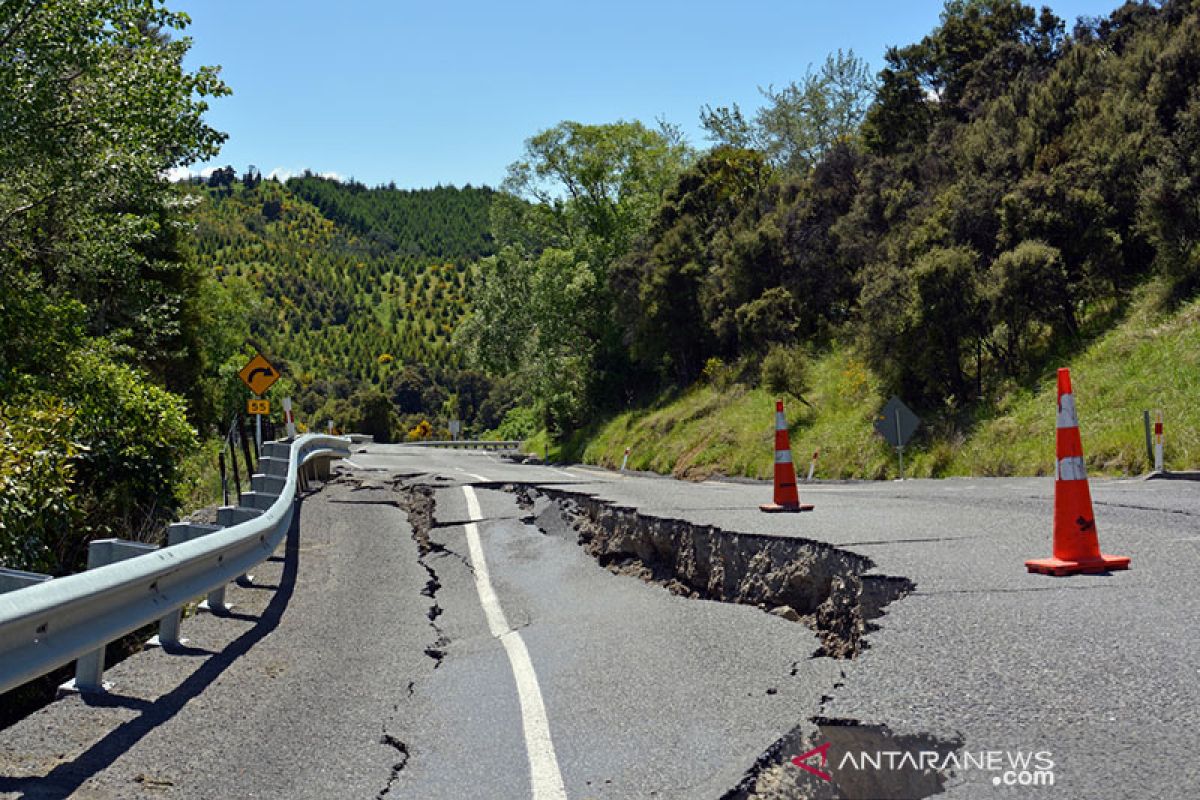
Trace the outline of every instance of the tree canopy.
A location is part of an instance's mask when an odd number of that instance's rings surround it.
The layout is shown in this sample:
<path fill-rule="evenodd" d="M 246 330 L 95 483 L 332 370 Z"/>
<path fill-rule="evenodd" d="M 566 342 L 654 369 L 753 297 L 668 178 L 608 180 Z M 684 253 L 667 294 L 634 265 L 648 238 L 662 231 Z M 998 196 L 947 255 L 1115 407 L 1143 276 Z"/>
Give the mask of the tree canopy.
<path fill-rule="evenodd" d="M 536 304 L 506 295 L 531 292 L 541 270 L 553 270 L 563 287 L 586 286 L 587 300 L 569 292 L 540 307 L 584 319 L 566 344 L 560 371 L 590 365 L 569 391 L 583 391 L 559 423 L 579 424 L 615 404 L 644 402 L 664 390 L 683 388 L 724 363 L 752 382 L 764 353 L 853 341 L 884 385 L 922 408 L 956 412 L 986 402 L 1042 370 L 1047 358 L 1114 317 L 1137 284 L 1153 276 L 1169 282 L 1177 299 L 1200 289 L 1200 196 L 1196 179 L 1200 124 L 1200 13 L 1194 0 L 1124 4 L 1106 18 L 1081 19 L 1071 28 L 1051 13 L 1011 0 L 950 0 L 934 30 L 914 43 L 889 49 L 874 80 L 857 57 L 840 51 L 784 89 L 764 89 L 764 107 L 749 115 L 736 106 L 702 108 L 701 121 L 715 145 L 706 152 L 662 161 L 665 145 L 641 133 L 622 140 L 645 153 L 641 160 L 600 143 L 620 129 L 564 124 L 531 138 L 525 158 L 515 164 L 492 219 L 495 239 L 516 248 L 483 268 L 479 313 L 465 325 L 480 365 L 497 370 L 537 361 L 540 330 L 563 330 L 562 320 L 534 318 Z M 497 361 L 492 333 L 517 319 L 507 356 Z M 630 184 L 639 189 L 625 216 L 618 211 Z M 645 162 L 673 165 L 646 182 Z M 592 278 L 584 285 L 571 279 L 585 262 Z M 626 392 L 605 392 L 617 373 Z"/>
<path fill-rule="evenodd" d="M 132 534 L 173 514 L 181 451 L 196 443 L 190 423 L 207 419 L 201 355 L 202 327 L 197 301 L 205 275 L 186 257 L 181 203 L 165 178 L 167 169 L 214 155 L 225 136 L 204 123 L 206 99 L 227 92 L 214 68 L 185 69 L 183 62 L 191 41 L 176 35 L 189 20 L 151 0 L 14 0 L 0 4 L 0 477 L 0 558 L 5 563 L 58 573 L 78 567 L 87 535 Z"/>

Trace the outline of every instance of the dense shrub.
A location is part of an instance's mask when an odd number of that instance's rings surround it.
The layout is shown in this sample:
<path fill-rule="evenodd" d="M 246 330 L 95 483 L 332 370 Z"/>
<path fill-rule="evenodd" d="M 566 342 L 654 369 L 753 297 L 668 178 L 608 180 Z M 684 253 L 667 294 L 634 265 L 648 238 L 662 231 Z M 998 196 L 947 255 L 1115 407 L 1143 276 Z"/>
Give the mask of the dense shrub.
<path fill-rule="evenodd" d="M 799 399 L 808 391 L 807 376 L 807 357 L 800 348 L 776 346 L 770 349 L 762 361 L 760 369 L 761 386 L 778 395 L 789 394 Z"/>
<path fill-rule="evenodd" d="M 85 349 L 71 355 L 57 387 L 59 395 L 37 391 L 0 409 L 0 559 L 7 566 L 56 574 L 76 572 L 85 566 L 87 541 L 107 537 L 152 540 L 179 510 L 180 461 L 198 447 L 195 430 L 187 422 L 183 400 L 146 380 L 136 369 L 117 363 L 99 350 Z"/>
<path fill-rule="evenodd" d="M 504 416 L 503 420 L 494 432 L 497 438 L 501 440 L 524 440 L 532 436 L 537 431 L 537 417 L 536 410 L 531 407 L 523 406 L 517 406 L 509 410 Z"/>
<path fill-rule="evenodd" d="M 79 514 L 72 488 L 79 446 L 71 439 L 72 412 L 54 398 L 38 397 L 20 405 L 0 405 L 0 565 L 46 572 L 54 571 L 60 560 L 60 544 L 78 528 Z"/>

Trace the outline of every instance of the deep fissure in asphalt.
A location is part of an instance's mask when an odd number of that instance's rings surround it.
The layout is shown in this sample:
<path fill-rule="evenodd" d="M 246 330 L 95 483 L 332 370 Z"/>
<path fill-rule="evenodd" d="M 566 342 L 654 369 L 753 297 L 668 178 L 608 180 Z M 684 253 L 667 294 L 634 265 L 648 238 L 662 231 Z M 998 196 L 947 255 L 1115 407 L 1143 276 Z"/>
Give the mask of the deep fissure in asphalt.
<path fill-rule="evenodd" d="M 436 573 L 424 560 L 432 549 L 428 545 L 429 522 L 432 518 L 432 497 L 428 498 L 427 504 L 418 499 L 414 502 L 411 492 L 398 491 L 399 483 L 407 476 L 397 475 L 391 488 L 397 494 L 397 498 L 346 501 L 332 500 L 328 502 L 361 505 L 385 505 L 400 510 L 410 522 L 411 535 L 418 548 L 418 562 L 426 571 L 428 578 L 420 593 L 433 601 L 426 614 L 438 638 L 438 647 L 444 647 L 444 637 L 435 619 L 443 612 L 434 597 L 441 586 Z M 378 800 L 388 797 L 411 758 L 411 753 L 407 743 L 389 732 L 385 721 L 382 728 L 378 743 L 398 753 L 399 759 L 391 765 L 387 781 L 374 797 Z M 350 493 L 365 491 L 387 491 L 387 487 L 360 480 L 355 480 L 344 475 L 334 480 L 350 485 Z M 435 670 L 440 664 L 445 652 L 431 647 L 424 652 L 435 660 Z M 415 681 L 411 680 L 407 683 L 405 699 L 412 698 L 415 692 Z"/>
<path fill-rule="evenodd" d="M 739 784 L 724 795 L 720 800 L 834 800 L 838 798 L 858 799 L 921 800 L 943 792 L 950 774 L 932 769 L 921 769 L 918 764 L 900 759 L 896 769 L 846 768 L 838 761 L 846 755 L 892 752 L 916 754 L 935 753 L 941 758 L 962 748 L 965 740 L 958 738 L 942 738 L 927 734 L 897 734 L 885 725 L 863 723 L 857 720 L 816 716 L 811 719 L 816 731 L 798 725 L 775 742 L 761 755 Z M 790 764 L 791 759 L 829 744 L 830 761 L 822 767 L 834 780 L 825 780 Z M 818 755 L 804 761 L 814 767 L 821 767 Z M 851 768 L 860 765 L 851 759 Z"/>
<path fill-rule="evenodd" d="M 663 586 L 677 595 L 754 606 L 791 621 L 804 622 L 817 633 L 822 642 L 812 657 L 853 658 L 868 646 L 866 635 L 876 628 L 871 621 L 882 615 L 886 606 L 912 592 L 916 585 L 904 577 L 867 574 L 875 567 L 869 558 L 813 540 L 738 533 L 676 519 L 650 516 L 587 496 L 541 487 L 510 484 L 504 486 L 542 532 L 576 535 L 578 543 L 603 566 L 617 574 L 629 575 Z"/>
<path fill-rule="evenodd" d="M 915 583 L 903 577 L 869 574 L 875 565 L 869 558 L 813 540 L 739 533 L 677 519 L 654 517 L 588 496 L 540 486 L 508 483 L 480 486 L 512 493 L 525 514 L 520 521 L 546 534 L 572 538 L 609 571 L 659 585 L 680 596 L 751 605 L 786 619 L 804 623 L 816 632 L 821 643 L 809 657 L 852 659 L 869 646 L 867 637 L 888 605 L 914 591 Z M 951 752 L 962 748 L 962 741 L 924 734 L 898 735 L 885 726 L 816 715 L 789 731 L 766 749 L 722 800 L 824 800 L 828 798 L 925 798 L 943 791 L 948 774 L 903 767 L 888 771 L 839 771 L 834 781 L 825 781 L 790 764 L 790 759 L 828 741 L 841 752 L 892 750 Z M 437 638 L 425 651 L 440 666 L 449 642 L 436 621 L 443 611 L 435 599 L 441 583 L 429 557 L 453 554 L 470 567 L 468 560 L 429 538 L 432 529 L 449 526 L 434 521 L 436 485 L 398 480 L 393 485 L 410 525 L 421 565 L 430 576 L 421 593 L 432 601 L 427 614 Z M 379 797 L 386 795 L 411 756 L 406 743 L 382 740 L 404 755 Z"/>
<path fill-rule="evenodd" d="M 579 544 L 603 566 L 616 574 L 634 576 L 683 596 L 751 605 L 790 620 L 805 623 L 817 633 L 822 644 L 809 656 L 853 659 L 870 645 L 865 640 L 888 605 L 916 589 L 908 578 L 869 574 L 875 565 L 869 558 L 817 541 L 738 533 L 676 519 L 650 516 L 588 496 L 527 484 L 506 484 L 496 487 L 512 493 L 527 515 L 521 520 L 547 534 L 576 537 Z M 885 726 L 816 715 L 789 731 L 766 749 L 722 800 L 824 800 L 828 798 L 925 798 L 943 791 L 948 774 L 903 766 L 894 770 L 839 771 L 835 779 L 826 781 L 789 763 L 792 758 L 827 742 L 839 752 L 894 750 L 948 753 L 962 748 L 962 739 L 943 739 L 928 734 L 898 735 Z M 791 674 L 797 675 L 799 661 L 793 662 Z"/>

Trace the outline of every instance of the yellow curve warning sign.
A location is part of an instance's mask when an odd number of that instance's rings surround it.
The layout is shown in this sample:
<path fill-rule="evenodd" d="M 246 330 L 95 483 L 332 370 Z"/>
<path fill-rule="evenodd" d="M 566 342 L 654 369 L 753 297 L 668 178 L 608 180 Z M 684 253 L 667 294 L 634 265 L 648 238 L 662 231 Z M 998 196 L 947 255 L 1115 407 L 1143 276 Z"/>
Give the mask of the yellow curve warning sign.
<path fill-rule="evenodd" d="M 264 393 L 280 378 L 279 373 L 260 353 L 243 367 L 238 375 L 253 393 L 260 395 Z"/>

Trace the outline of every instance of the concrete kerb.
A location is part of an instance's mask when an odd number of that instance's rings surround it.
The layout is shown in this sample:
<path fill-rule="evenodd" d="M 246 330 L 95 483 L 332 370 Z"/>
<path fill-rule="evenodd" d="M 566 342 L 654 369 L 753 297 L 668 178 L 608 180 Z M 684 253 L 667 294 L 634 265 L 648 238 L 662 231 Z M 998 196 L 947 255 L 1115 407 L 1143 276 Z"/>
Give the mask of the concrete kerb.
<path fill-rule="evenodd" d="M 1144 476 L 1144 480 L 1175 480 L 1200 481 L 1200 471 L 1170 471 L 1152 472 Z"/>

